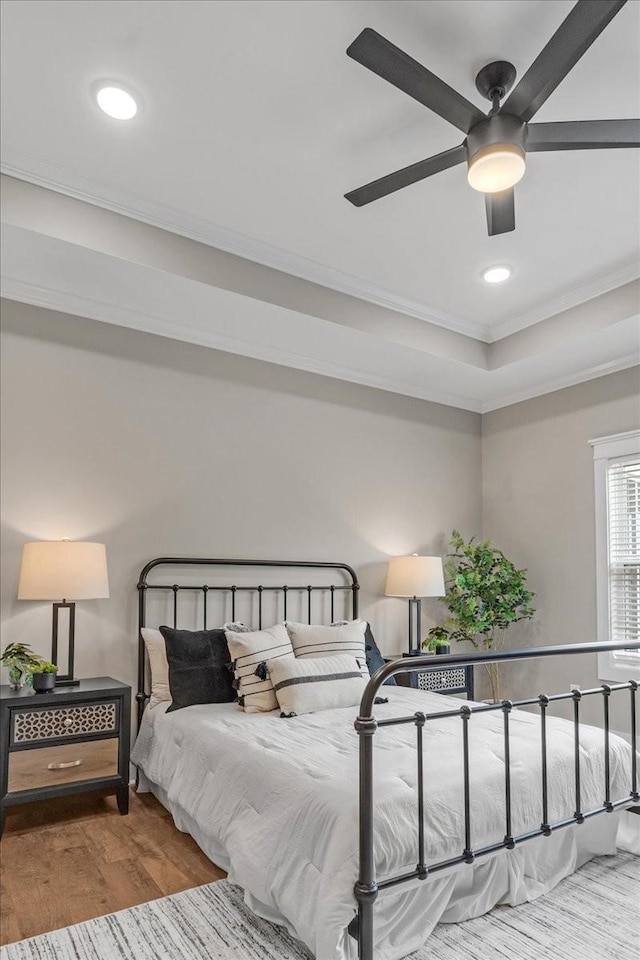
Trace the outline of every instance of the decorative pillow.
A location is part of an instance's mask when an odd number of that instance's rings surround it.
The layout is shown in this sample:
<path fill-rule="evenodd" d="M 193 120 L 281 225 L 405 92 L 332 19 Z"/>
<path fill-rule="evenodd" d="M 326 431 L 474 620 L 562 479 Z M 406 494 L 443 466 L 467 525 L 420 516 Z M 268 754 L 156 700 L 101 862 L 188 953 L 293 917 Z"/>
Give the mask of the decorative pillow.
<path fill-rule="evenodd" d="M 218 629 L 195 631 L 182 630 L 161 626 L 160 631 L 165 640 L 169 682 L 172 703 L 167 712 L 197 704 L 210 703 L 232 702 L 236 697 L 228 667 L 230 657 L 224 630 Z"/>
<path fill-rule="evenodd" d="M 237 632 L 226 630 L 226 636 L 231 656 L 240 706 L 247 712 L 267 712 L 277 709 L 278 705 L 272 682 L 267 672 L 266 661 L 276 662 L 280 659 L 293 658 L 293 648 L 286 629 L 282 623 L 262 630 L 247 632 Z"/>
<path fill-rule="evenodd" d="M 333 625 L 310 625 L 286 621 L 286 626 L 296 657 L 302 659 L 314 659 L 341 654 L 348 654 L 358 660 L 364 676 L 368 679 L 369 673 L 366 665 L 365 636 L 366 621 L 355 620 Z"/>
<path fill-rule="evenodd" d="M 322 710 L 344 707 L 352 707 L 359 704 L 367 682 L 355 657 L 349 654 L 311 658 L 286 657 L 267 663 L 269 673 L 282 714 L 287 717 Z"/>
<path fill-rule="evenodd" d="M 369 623 L 367 621 L 365 633 L 365 644 L 366 660 L 369 673 L 372 677 L 385 663 L 384 659 L 376 643 Z M 395 678 L 392 676 L 387 679 L 383 685 L 397 685 Z"/>
<path fill-rule="evenodd" d="M 151 694 L 148 704 L 150 708 L 161 702 L 171 701 L 171 694 L 169 684 L 169 669 L 164 638 L 159 630 L 151 629 L 146 627 L 141 629 L 141 633 L 146 649 L 149 661 Z"/>
<path fill-rule="evenodd" d="M 239 633 L 251 632 L 251 627 L 247 626 L 241 621 L 232 621 L 224 624 L 223 628 L 225 631 L 229 631 Z"/>
<path fill-rule="evenodd" d="M 364 622 L 366 627 L 365 632 L 365 649 L 367 666 L 370 676 L 373 676 L 381 667 L 385 665 L 385 661 L 376 643 L 369 623 L 365 621 L 337 621 L 330 626 L 343 626 L 351 622 Z M 384 683 L 384 685 L 397 685 L 394 677 L 389 677 Z"/>

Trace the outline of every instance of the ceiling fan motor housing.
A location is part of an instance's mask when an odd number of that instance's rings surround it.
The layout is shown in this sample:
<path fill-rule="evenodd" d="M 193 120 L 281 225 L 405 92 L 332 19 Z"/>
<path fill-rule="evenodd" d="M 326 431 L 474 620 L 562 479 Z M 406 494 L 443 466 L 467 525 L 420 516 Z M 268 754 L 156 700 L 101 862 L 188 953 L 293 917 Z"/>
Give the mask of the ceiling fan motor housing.
<path fill-rule="evenodd" d="M 524 156 L 526 149 L 526 124 L 517 117 L 507 114 L 498 114 L 481 121 L 469 131 L 466 141 L 468 153 L 468 161 L 470 165 L 479 152 L 493 146 L 508 144 L 519 149 Z"/>

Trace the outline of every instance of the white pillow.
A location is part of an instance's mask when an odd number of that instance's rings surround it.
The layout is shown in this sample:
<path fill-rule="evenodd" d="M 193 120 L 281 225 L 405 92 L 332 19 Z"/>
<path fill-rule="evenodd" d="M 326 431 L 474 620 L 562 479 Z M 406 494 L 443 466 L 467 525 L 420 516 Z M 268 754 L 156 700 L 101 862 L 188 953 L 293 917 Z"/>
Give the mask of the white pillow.
<path fill-rule="evenodd" d="M 369 674 L 366 662 L 365 635 L 367 623 L 361 619 L 332 625 L 310 625 L 286 621 L 285 625 L 291 640 L 295 656 L 301 659 L 313 659 L 342 654 L 348 654 L 357 659 L 362 669 L 362 675 L 368 680 Z"/>
<path fill-rule="evenodd" d="M 271 680 L 267 674 L 266 660 L 294 659 L 292 645 L 284 625 L 279 624 L 262 630 L 249 632 L 225 631 L 237 683 L 238 701 L 245 712 L 267 712 L 277 709 L 278 704 Z"/>
<path fill-rule="evenodd" d="M 295 715 L 342 707 L 353 707 L 359 704 L 368 680 L 363 677 L 361 668 L 354 656 L 346 654 L 303 659 L 287 657 L 268 662 L 269 673 L 281 711 L 286 715 Z"/>
<path fill-rule="evenodd" d="M 153 707 L 159 703 L 172 700 L 169 684 L 168 671 L 169 671 L 165 641 L 159 630 L 142 628 L 141 632 L 146 648 L 149 661 L 151 694 L 148 706 Z"/>

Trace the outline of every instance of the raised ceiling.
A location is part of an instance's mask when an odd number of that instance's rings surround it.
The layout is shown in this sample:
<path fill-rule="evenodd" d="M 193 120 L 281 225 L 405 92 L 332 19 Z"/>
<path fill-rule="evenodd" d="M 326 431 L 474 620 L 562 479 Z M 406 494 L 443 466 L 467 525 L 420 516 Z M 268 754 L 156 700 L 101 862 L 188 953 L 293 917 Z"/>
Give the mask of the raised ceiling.
<path fill-rule="evenodd" d="M 7 171 L 47 182 L 223 245 L 314 280 L 366 293 L 487 340 L 556 311 L 559 303 L 577 302 L 630 276 L 639 256 L 640 167 L 637 150 L 529 155 L 525 180 L 516 188 L 517 228 L 514 234 L 490 238 L 486 234 L 482 197 L 467 187 L 464 165 L 357 211 L 342 198 L 345 190 L 458 143 L 457 130 L 346 57 L 345 48 L 364 26 L 371 25 L 484 108 L 473 82 L 478 68 L 492 59 L 510 59 L 522 74 L 571 8 L 573 0 L 375 2 L 170 2 L 10 2 L 3 3 L 3 162 Z M 630 0 L 536 116 L 541 121 L 639 116 L 640 4 Z M 91 84 L 103 78 L 127 82 L 142 96 L 143 109 L 137 121 L 123 125 L 106 120 L 90 99 Z M 479 277 L 484 266 L 508 262 L 514 277 L 500 289 L 487 287 Z"/>

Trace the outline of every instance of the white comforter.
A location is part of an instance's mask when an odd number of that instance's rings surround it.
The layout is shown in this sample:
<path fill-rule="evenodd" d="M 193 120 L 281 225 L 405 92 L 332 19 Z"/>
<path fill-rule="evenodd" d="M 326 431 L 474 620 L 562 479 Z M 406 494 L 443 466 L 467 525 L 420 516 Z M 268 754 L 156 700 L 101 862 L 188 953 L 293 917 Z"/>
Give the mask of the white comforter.
<path fill-rule="evenodd" d="M 358 744 L 353 725 L 354 707 L 281 720 L 278 713 L 246 715 L 234 704 L 194 706 L 165 715 L 162 704 L 147 712 L 132 758 L 150 782 L 159 786 L 179 825 L 211 840 L 210 850 L 220 850 L 231 879 L 247 891 L 249 904 L 272 919 L 279 918 L 322 960 L 356 956 L 355 943 L 344 931 L 356 912 L 352 889 L 358 870 Z M 382 960 L 396 960 L 417 947 L 439 919 L 458 920 L 490 908 L 495 902 L 521 902 L 545 891 L 591 855 L 614 852 L 618 814 L 602 815 L 582 825 L 489 858 L 449 875 L 440 874 L 412 888 L 385 892 L 377 926 L 377 956 Z M 375 736 L 376 865 L 379 879 L 415 867 L 417 855 L 417 812 L 415 728 L 411 725 L 382 728 Z M 464 831 L 460 718 L 429 721 L 425 735 L 425 794 L 428 863 L 461 854 Z M 503 727 L 501 714 L 480 714 L 470 720 L 472 847 L 478 848 L 502 838 L 505 832 Z M 539 719 L 528 713 L 515 710 L 511 716 L 511 742 L 513 833 L 537 829 L 541 820 Z M 548 719 L 550 821 L 554 822 L 574 814 L 573 724 Z M 604 798 L 603 732 L 585 725 L 581 729 L 582 811 L 600 807 Z M 402 688 L 384 688 L 390 703 L 375 707 L 378 718 L 460 707 L 460 701 Z M 611 782 L 613 799 L 629 795 L 631 748 L 622 739 L 611 737 Z M 394 923 L 402 897 L 412 907 L 413 922 Z M 471 877 L 484 894 L 471 896 Z M 451 907 L 454 886 L 459 893 L 455 908 Z"/>

